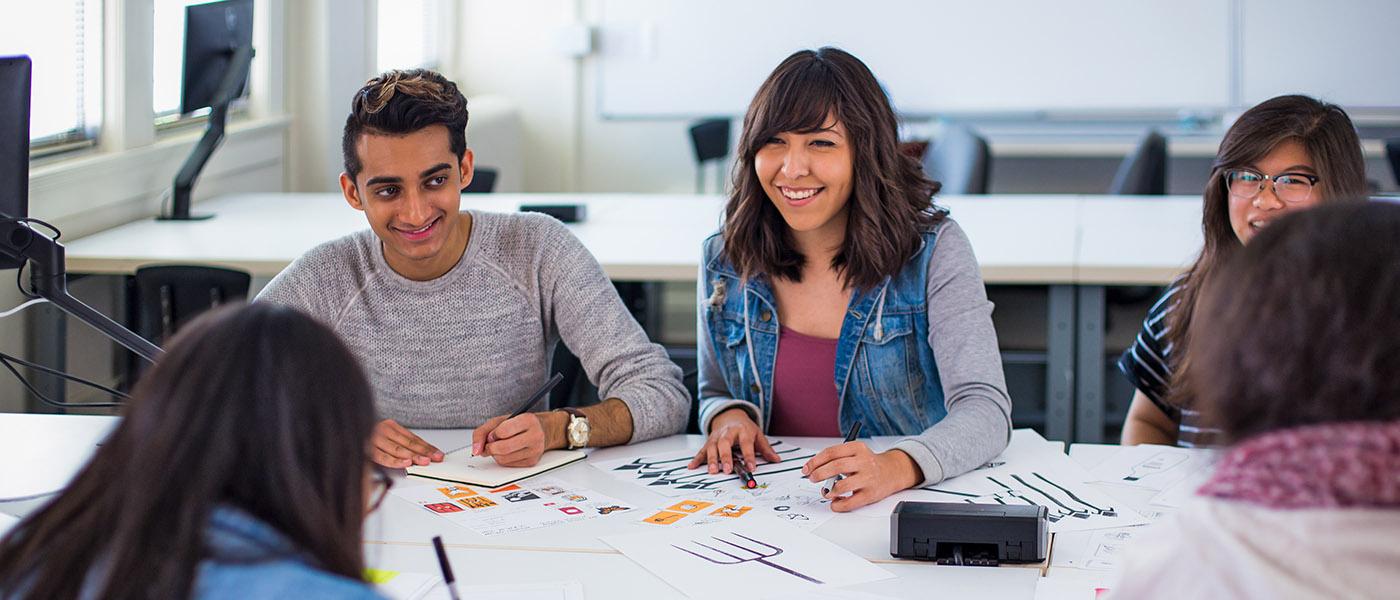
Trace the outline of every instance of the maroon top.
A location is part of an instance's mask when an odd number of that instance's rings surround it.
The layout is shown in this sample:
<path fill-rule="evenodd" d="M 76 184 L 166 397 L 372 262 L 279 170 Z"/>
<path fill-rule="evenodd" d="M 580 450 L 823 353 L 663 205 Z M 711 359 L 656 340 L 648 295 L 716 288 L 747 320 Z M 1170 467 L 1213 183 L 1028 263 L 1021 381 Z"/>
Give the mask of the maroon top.
<path fill-rule="evenodd" d="M 838 340 L 818 338 L 802 334 L 781 326 L 774 371 L 773 400 L 768 434 L 778 436 L 842 437 L 838 417 L 839 401 L 834 381 L 834 365 Z"/>

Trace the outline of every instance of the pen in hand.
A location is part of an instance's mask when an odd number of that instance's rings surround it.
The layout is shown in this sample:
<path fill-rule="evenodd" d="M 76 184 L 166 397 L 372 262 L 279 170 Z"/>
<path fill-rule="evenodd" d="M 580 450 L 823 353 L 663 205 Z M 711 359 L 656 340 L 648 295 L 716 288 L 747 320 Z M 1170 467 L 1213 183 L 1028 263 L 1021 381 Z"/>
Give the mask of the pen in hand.
<path fill-rule="evenodd" d="M 443 545 L 441 536 L 434 536 L 432 540 L 437 556 L 440 568 L 451 600 L 460 600 L 460 598 L 455 583 L 455 579 Z"/>
<path fill-rule="evenodd" d="M 838 474 L 824 481 L 821 491 L 823 497 L 829 495 L 836 482 L 845 478 L 845 474 Z M 858 437 L 861 427 L 861 421 L 856 421 L 852 426 L 845 438 L 843 443 L 848 443 L 853 441 Z"/>
<path fill-rule="evenodd" d="M 556 372 L 544 385 L 527 398 L 527 400 L 508 416 L 505 420 L 509 420 L 524 414 L 531 407 L 551 391 L 563 378 L 562 373 Z M 480 452 L 473 446 L 472 454 L 476 455 Z"/>

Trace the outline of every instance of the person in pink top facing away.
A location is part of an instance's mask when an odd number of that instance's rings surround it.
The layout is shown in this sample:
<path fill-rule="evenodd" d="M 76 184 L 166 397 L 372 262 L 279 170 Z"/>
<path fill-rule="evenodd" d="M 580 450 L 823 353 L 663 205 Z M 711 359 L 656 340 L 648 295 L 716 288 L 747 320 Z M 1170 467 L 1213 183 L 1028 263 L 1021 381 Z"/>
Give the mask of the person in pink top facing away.
<path fill-rule="evenodd" d="M 1111 587 L 1113 598 L 1396 598 L 1400 582 L 1400 360 L 1400 203 L 1367 202 L 1324 206 L 1284 216 L 1263 231 L 1206 284 L 1191 329 L 1193 348 L 1182 385 L 1199 401 L 1204 416 L 1229 442 L 1211 478 L 1174 514 L 1131 546 L 1118 582 Z"/>

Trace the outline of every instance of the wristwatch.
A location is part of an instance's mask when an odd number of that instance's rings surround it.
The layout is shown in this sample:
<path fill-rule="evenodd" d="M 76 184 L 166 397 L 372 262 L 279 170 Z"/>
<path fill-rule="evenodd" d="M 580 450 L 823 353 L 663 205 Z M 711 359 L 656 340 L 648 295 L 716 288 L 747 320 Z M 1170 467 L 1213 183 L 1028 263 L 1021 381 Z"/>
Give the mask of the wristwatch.
<path fill-rule="evenodd" d="M 569 413 L 569 420 L 566 431 L 566 438 L 569 451 L 587 446 L 590 438 L 591 428 L 587 416 L 580 410 L 569 407 L 559 409 Z"/>

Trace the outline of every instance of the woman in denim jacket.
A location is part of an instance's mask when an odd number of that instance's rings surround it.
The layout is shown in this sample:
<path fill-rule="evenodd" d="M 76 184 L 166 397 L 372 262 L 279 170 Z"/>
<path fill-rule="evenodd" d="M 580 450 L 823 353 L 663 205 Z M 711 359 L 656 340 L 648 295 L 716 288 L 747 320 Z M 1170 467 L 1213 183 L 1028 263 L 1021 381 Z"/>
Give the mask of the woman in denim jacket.
<path fill-rule="evenodd" d="M 999 454 L 1010 438 L 1010 410 L 988 301 L 969 242 L 955 222 L 929 202 L 939 186 L 924 175 L 915 160 L 899 153 L 896 118 L 887 98 L 869 69 L 852 55 L 835 48 L 799 51 L 782 62 L 759 89 L 745 118 L 733 188 L 721 231 L 705 241 L 699 284 L 700 423 L 709 438 L 690 466 L 708 465 L 710 472 L 731 472 L 737 458 L 753 469 L 757 457 L 778 461 L 766 435 L 838 437 L 860 422 L 864 434 L 910 436 L 878 454 L 859 441 L 826 448 L 802 468 L 811 481 L 846 475 L 829 493 L 834 511 L 848 511 L 907 488 L 930 484 L 968 471 Z"/>
<path fill-rule="evenodd" d="M 362 533 L 363 519 L 388 486 L 387 475 L 368 461 L 367 446 L 375 421 L 371 389 L 356 359 L 332 331 L 292 308 L 258 304 L 206 313 L 180 331 L 158 363 L 142 377 L 119 425 L 63 492 L 0 539 L 0 599 L 129 598 L 380 598 L 363 580 Z"/>

